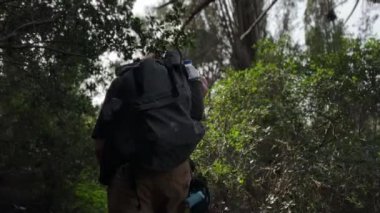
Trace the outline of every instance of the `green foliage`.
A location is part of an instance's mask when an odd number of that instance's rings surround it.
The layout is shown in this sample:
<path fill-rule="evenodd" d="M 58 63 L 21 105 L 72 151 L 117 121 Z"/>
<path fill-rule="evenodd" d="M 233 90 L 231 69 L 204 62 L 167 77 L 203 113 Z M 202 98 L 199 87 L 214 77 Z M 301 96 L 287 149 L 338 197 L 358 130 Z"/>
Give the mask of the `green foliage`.
<path fill-rule="evenodd" d="M 107 201 L 106 190 L 96 182 L 87 180 L 90 177 L 85 177 L 83 174 L 82 181 L 75 185 L 75 190 L 76 200 L 74 201 L 75 205 L 73 205 L 73 209 L 81 209 L 81 212 L 86 213 L 102 213 L 106 212 L 107 208 Z"/>
<path fill-rule="evenodd" d="M 76 192 L 78 199 L 79 203 L 80 201 L 79 208 L 84 210 L 81 211 L 84 212 L 93 213 L 97 212 L 102 213 L 106 212 L 107 207 L 106 204 L 107 199 L 106 198 L 106 193 L 104 189 L 100 187 L 98 183 L 84 183 L 78 185 Z"/>
<path fill-rule="evenodd" d="M 372 39 L 364 43 L 353 39 L 341 39 L 335 50 L 317 54 L 308 51 L 304 52 L 291 47 L 287 38 L 276 42 L 266 40 L 259 44 L 258 60 L 253 67 L 242 71 L 229 71 L 225 78 L 217 82 L 210 93 L 207 115 L 208 133 L 194 156 L 211 182 L 215 199 L 215 204 L 222 208 L 228 207 L 233 212 L 254 212 L 259 211 L 278 212 L 377 212 L 380 208 L 379 186 L 380 168 L 379 160 L 380 142 L 379 126 L 380 82 L 379 75 L 380 41 Z"/>
<path fill-rule="evenodd" d="M 188 32 L 180 30 L 180 17 L 183 10 L 180 4 L 167 11 L 166 16 L 162 21 L 152 17 L 145 19 L 134 17 L 132 13 L 133 0 L 116 1 L 64 0 L 19 1 L 0 1 L 0 129 L 0 180 L 7 180 L 0 183 L 0 211 L 14 211 L 15 206 L 20 206 L 30 212 L 104 212 L 104 191 L 92 181 L 98 177 L 96 173 L 81 175 L 84 170 L 97 171 L 93 149 L 93 143 L 90 137 L 97 110 L 91 103 L 90 93 L 95 91 L 98 84 L 105 83 L 110 73 L 99 66 L 99 56 L 108 51 L 117 51 L 120 56 L 129 60 L 134 52 L 158 52 L 170 46 L 180 47 L 189 43 Z"/>

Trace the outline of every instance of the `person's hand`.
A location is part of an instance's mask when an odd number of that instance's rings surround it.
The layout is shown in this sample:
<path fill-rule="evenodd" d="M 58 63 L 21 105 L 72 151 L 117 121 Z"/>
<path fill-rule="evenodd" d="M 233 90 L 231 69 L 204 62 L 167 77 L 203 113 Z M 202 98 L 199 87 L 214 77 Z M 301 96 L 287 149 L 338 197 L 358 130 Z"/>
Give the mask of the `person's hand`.
<path fill-rule="evenodd" d="M 201 77 L 200 80 L 202 84 L 201 85 L 201 92 L 203 97 L 205 97 L 208 91 L 208 82 L 206 78 L 205 77 Z"/>
<path fill-rule="evenodd" d="M 102 159 L 104 147 L 104 141 L 100 139 L 96 139 L 98 140 L 95 140 L 95 153 L 98 163 L 100 164 L 101 159 Z"/>

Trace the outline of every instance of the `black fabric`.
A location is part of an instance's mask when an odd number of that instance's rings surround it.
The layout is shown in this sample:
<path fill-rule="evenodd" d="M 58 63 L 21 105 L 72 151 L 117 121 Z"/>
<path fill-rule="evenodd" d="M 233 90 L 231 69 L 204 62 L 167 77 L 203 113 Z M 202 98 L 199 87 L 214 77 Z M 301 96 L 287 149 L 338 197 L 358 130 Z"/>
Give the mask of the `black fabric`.
<path fill-rule="evenodd" d="M 110 117 L 112 113 L 109 108 L 109 104 L 111 101 L 116 95 L 121 83 L 119 78 L 116 78 L 111 84 L 108 90 L 107 91 L 105 98 L 96 123 L 92 133 L 92 138 L 95 139 L 104 139 L 109 131 L 110 131 L 110 126 L 109 126 L 111 118 Z"/>
<path fill-rule="evenodd" d="M 188 81 L 182 64 L 173 64 L 169 61 L 164 62 L 151 59 L 146 59 L 136 63 L 124 66 L 118 70 L 119 75 L 112 83 L 108 90 L 99 116 L 92 135 L 94 139 L 105 139 L 105 149 L 100 170 L 100 182 L 107 185 L 110 179 L 120 165 L 130 163 L 143 168 L 158 171 L 167 171 L 175 167 L 188 158 L 204 134 L 204 129 L 200 121 L 203 114 L 203 99 L 200 93 L 200 85 Z"/>

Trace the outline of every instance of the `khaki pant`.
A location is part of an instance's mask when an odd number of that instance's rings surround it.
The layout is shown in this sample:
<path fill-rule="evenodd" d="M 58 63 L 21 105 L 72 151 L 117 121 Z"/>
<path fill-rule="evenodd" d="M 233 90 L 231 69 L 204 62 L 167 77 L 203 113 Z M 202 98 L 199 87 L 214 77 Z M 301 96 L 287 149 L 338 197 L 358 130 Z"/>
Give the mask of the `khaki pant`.
<path fill-rule="evenodd" d="M 108 207 L 109 213 L 181 213 L 185 211 L 184 201 L 187 197 L 191 178 L 191 173 L 189 163 L 190 162 L 186 161 L 169 172 L 162 172 L 134 171 L 134 178 L 133 178 L 130 171 L 127 166 L 121 167 L 113 179 L 108 189 Z M 135 190 L 133 185 L 135 178 Z"/>

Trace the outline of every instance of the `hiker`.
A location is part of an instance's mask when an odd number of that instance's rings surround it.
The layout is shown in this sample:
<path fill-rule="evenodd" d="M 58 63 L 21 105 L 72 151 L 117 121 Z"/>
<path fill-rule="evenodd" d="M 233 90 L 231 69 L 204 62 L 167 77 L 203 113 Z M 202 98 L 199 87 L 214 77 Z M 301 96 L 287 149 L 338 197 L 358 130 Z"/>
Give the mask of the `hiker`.
<path fill-rule="evenodd" d="M 204 129 L 200 121 L 203 116 L 203 97 L 207 91 L 207 81 L 201 78 L 199 73 L 188 61 L 183 65 L 180 52 L 168 51 L 163 59 L 149 58 L 123 66 L 118 70 L 117 77 L 111 84 L 108 90 L 93 132 L 92 137 L 95 141 L 96 154 L 100 167 L 100 173 L 99 182 L 107 186 L 108 204 L 108 212 L 113 213 L 132 213 L 136 212 L 147 213 L 171 213 L 184 212 L 186 198 L 188 194 L 191 178 L 191 172 L 188 158 L 204 134 Z"/>

